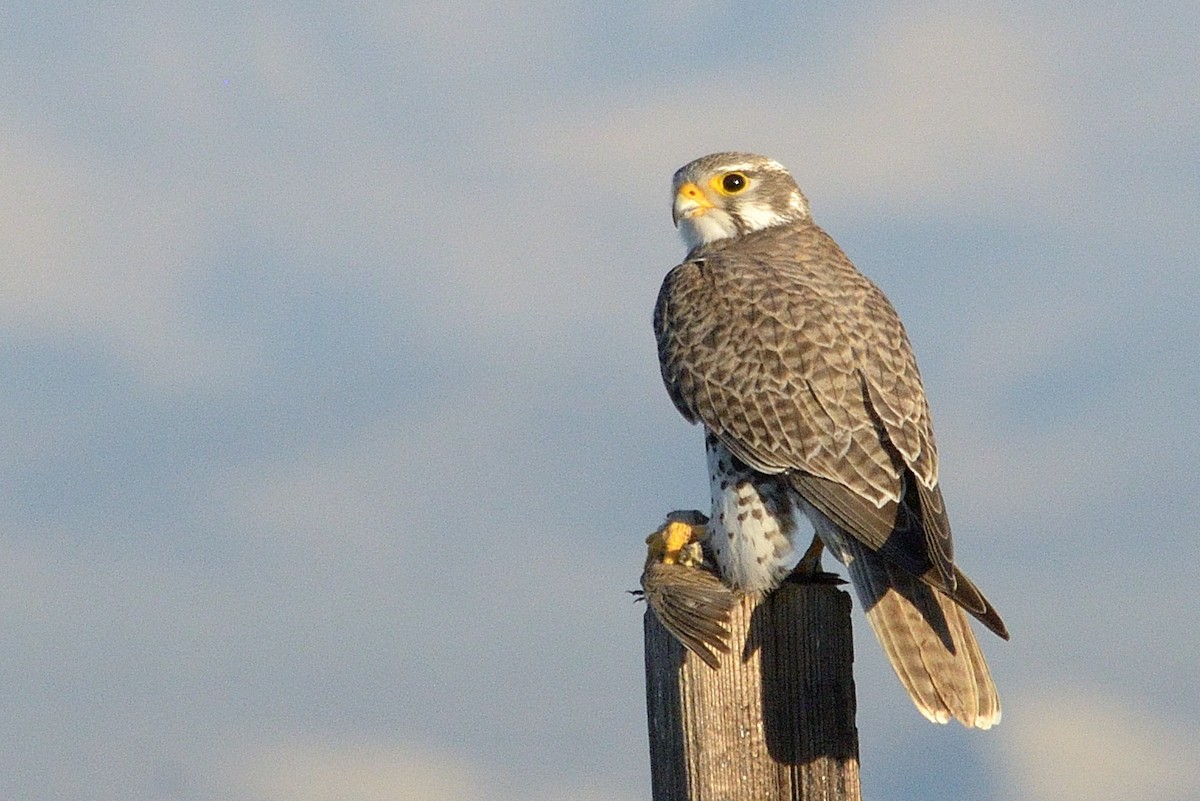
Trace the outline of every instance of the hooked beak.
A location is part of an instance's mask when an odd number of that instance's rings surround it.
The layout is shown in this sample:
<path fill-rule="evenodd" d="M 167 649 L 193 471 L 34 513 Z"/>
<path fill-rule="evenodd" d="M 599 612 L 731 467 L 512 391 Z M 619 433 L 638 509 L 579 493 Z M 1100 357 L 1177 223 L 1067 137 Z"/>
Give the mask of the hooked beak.
<path fill-rule="evenodd" d="M 687 219 L 704 214 L 715 206 L 695 183 L 689 182 L 679 187 L 675 196 L 673 206 L 673 223 L 677 228 L 681 219 Z"/>

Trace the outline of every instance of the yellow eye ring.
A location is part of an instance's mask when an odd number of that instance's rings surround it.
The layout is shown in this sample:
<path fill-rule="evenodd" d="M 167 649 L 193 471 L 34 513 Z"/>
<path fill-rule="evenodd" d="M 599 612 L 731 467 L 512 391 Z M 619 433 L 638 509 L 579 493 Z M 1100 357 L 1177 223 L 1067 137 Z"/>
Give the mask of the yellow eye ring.
<path fill-rule="evenodd" d="M 730 172 L 713 178 L 712 186 L 724 195 L 734 195 L 743 192 L 750 184 L 750 180 L 743 172 Z"/>

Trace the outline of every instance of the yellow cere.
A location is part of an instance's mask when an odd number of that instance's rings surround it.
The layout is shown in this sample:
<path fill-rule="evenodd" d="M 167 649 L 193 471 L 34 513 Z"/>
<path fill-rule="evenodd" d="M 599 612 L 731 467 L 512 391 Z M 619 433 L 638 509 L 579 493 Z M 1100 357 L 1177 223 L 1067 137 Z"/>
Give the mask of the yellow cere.
<path fill-rule="evenodd" d="M 713 204 L 699 187 L 695 183 L 689 182 L 682 185 L 677 192 L 677 196 L 685 198 L 694 202 L 705 208 L 711 208 Z"/>

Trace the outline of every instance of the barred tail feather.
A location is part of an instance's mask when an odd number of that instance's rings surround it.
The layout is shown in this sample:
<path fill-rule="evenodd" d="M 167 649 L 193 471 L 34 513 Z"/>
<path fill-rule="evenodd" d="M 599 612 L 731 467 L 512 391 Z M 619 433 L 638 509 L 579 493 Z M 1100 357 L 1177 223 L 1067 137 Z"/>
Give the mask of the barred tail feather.
<path fill-rule="evenodd" d="M 920 712 L 931 721 L 946 723 L 953 717 L 966 726 L 986 729 L 999 722 L 1001 715 L 999 698 L 986 663 L 963 609 L 947 596 L 897 567 L 859 543 L 851 542 L 847 552 L 851 580 L 869 621 L 897 675 Z"/>

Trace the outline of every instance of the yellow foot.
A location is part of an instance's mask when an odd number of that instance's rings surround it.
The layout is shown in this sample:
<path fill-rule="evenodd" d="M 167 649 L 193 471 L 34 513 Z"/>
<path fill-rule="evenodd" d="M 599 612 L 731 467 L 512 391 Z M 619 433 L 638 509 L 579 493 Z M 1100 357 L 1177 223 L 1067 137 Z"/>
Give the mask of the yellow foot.
<path fill-rule="evenodd" d="M 714 669 L 720 668 L 719 654 L 730 652 L 728 623 L 735 596 L 705 564 L 701 542 L 705 534 L 707 518 L 698 511 L 670 512 L 666 522 L 646 539 L 647 555 L 641 580 L 643 597 L 664 626 L 680 643 Z"/>
<path fill-rule="evenodd" d="M 701 543 L 705 533 L 708 518 L 696 510 L 670 512 L 662 526 L 646 538 L 647 550 L 646 566 L 656 563 L 663 564 L 679 564 L 690 567 L 698 567 L 703 564 L 704 558 Z"/>

